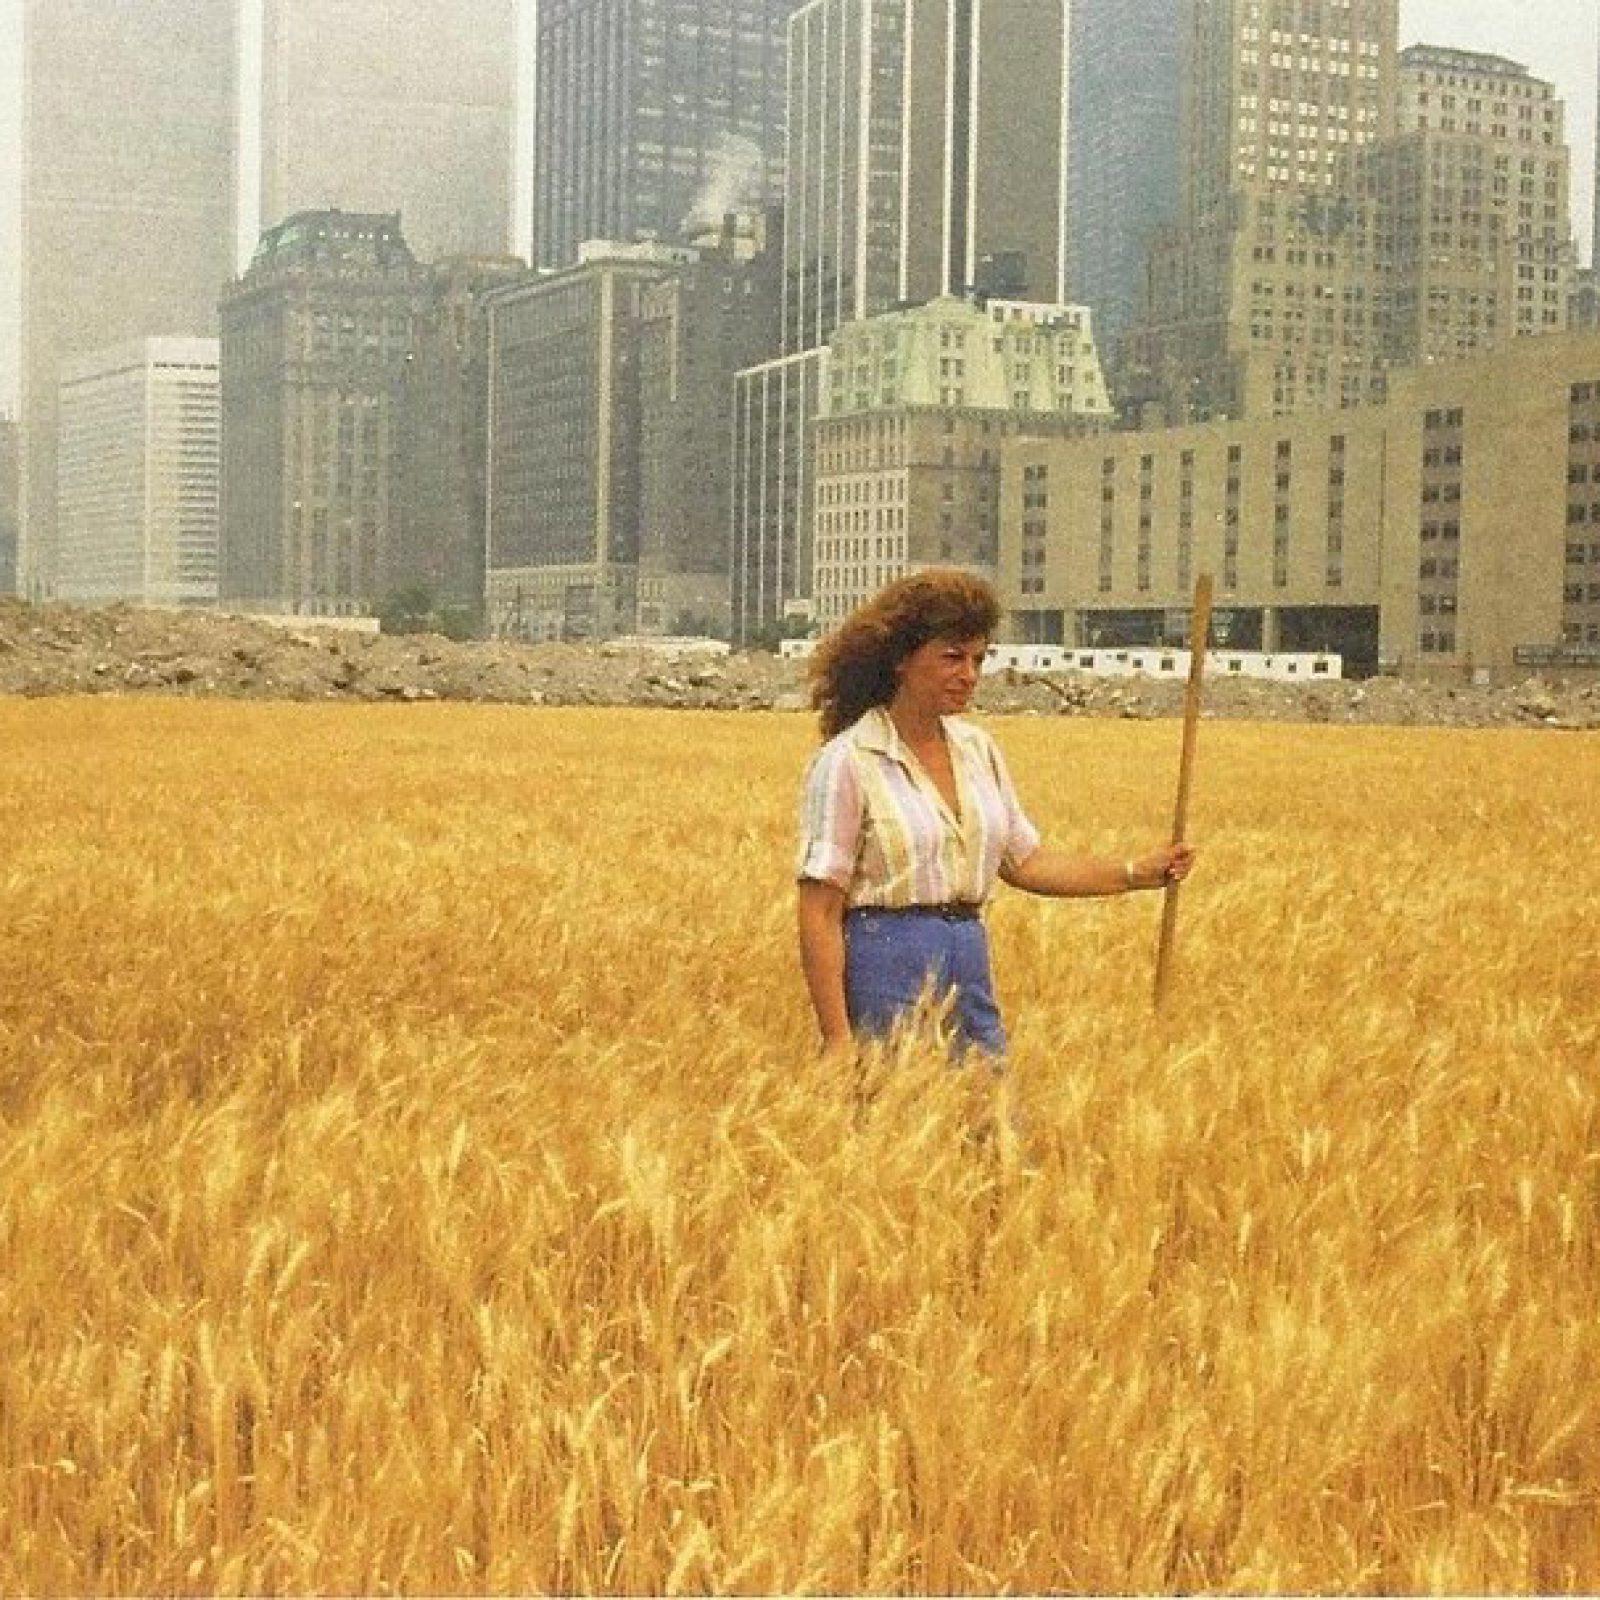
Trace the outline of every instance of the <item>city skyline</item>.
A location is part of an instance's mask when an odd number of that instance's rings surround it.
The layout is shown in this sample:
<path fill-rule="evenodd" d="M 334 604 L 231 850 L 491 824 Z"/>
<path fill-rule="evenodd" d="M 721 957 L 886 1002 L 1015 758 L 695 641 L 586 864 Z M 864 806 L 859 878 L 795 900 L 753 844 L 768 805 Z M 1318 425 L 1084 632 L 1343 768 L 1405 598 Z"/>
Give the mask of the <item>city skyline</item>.
<path fill-rule="evenodd" d="M 1591 0 L 1553 5 L 1535 0 L 1401 0 L 1401 45 L 1419 42 L 1482 50 L 1509 56 L 1554 83 L 1567 108 L 1568 135 L 1572 153 L 1572 226 L 1580 257 L 1587 259 L 1593 225 L 1596 107 L 1597 15 Z M 20 282 L 21 0 L 0 0 L 0 411 L 16 412 L 20 383 L 19 318 Z"/>

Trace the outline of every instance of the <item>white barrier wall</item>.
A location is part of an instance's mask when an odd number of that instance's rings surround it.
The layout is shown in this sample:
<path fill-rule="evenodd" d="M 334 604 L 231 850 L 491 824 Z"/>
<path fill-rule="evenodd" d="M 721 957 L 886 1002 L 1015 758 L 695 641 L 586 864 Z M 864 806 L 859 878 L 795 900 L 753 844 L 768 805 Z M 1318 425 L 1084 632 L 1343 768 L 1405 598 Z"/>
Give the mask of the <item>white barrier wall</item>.
<path fill-rule="evenodd" d="M 1147 647 L 1120 649 L 1074 649 L 1052 645 L 1001 644 L 992 646 L 983 668 L 986 674 L 1008 669 L 1036 673 L 1080 672 L 1102 677 L 1188 678 L 1191 655 L 1187 649 Z M 1342 656 L 1334 653 L 1286 652 L 1271 653 L 1218 649 L 1207 652 L 1206 669 L 1208 677 L 1232 676 L 1280 681 L 1342 678 Z M 783 659 L 804 659 L 816 646 L 812 639 L 781 640 L 778 651 Z"/>
<path fill-rule="evenodd" d="M 989 672 L 1007 669 L 1045 673 L 1075 671 L 1102 677 L 1188 678 L 1191 655 L 1187 649 L 1148 647 L 1120 649 L 1072 649 L 1062 646 L 1003 644 L 992 647 L 984 669 Z M 1342 656 L 1332 653 L 1258 652 L 1218 649 L 1207 652 L 1206 669 L 1208 677 L 1234 676 L 1279 681 L 1293 681 L 1342 677 Z"/>

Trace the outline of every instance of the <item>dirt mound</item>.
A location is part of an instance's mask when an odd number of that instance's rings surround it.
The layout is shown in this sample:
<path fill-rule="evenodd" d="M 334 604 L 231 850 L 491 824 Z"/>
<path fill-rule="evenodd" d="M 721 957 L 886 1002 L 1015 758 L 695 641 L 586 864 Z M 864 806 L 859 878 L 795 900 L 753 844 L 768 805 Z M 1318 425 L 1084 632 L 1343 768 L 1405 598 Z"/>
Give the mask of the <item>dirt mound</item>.
<path fill-rule="evenodd" d="M 154 693 L 295 700 L 456 701 L 551 705 L 625 705 L 717 709 L 801 710 L 805 704 L 802 668 L 764 652 L 705 657 L 630 646 L 454 642 L 435 635 L 380 635 L 298 621 L 286 625 L 211 613 L 148 610 L 125 605 L 90 609 L 0 600 L 0 694 L 29 695 Z M 1265 721 L 1600 729 L 1600 684 L 1565 686 L 1534 680 L 1501 690 L 1384 679 L 1299 686 L 1227 678 L 1207 685 L 1208 716 Z M 1179 715 L 1183 697 L 1182 683 L 1004 671 L 985 679 L 978 704 L 989 711 L 1143 718 Z"/>

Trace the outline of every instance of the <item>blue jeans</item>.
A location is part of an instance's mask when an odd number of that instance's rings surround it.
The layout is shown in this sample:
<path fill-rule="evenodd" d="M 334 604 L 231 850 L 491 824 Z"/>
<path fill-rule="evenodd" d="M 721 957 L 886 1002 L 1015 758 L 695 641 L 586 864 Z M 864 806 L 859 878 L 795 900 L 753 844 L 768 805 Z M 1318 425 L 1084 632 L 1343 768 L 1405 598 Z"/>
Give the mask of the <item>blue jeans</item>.
<path fill-rule="evenodd" d="M 852 1029 L 858 1036 L 877 1038 L 886 1036 L 912 1012 L 930 985 L 936 1002 L 950 997 L 949 1019 L 954 1050 L 976 1049 L 997 1059 L 1005 1054 L 1006 1036 L 993 991 L 987 934 L 982 920 L 947 920 L 935 913 L 887 912 L 868 907 L 849 910 L 845 918 L 846 1000 Z"/>

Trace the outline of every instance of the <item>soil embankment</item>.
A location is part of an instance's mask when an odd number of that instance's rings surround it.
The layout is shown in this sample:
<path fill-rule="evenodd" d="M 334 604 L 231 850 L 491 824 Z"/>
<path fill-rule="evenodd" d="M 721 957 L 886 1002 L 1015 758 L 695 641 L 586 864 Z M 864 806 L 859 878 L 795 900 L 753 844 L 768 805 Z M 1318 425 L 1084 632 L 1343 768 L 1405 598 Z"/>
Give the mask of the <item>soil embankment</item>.
<path fill-rule="evenodd" d="M 802 667 L 761 652 L 721 657 L 671 654 L 633 647 L 450 641 L 435 635 L 382 636 L 302 622 L 286 626 L 235 616 L 145 610 L 121 605 L 94 609 L 0 601 L 0 694 L 38 696 L 99 693 L 200 695 L 257 699 L 492 702 L 534 705 L 627 705 L 719 709 L 803 709 Z M 1516 685 L 1492 688 L 1393 679 L 1284 684 L 1236 679 L 1213 680 L 1207 685 L 1206 711 L 1215 717 L 1264 721 L 1600 729 L 1600 683 L 1560 683 L 1532 677 Z M 1181 682 L 1001 672 L 985 679 L 978 702 L 987 711 L 1141 718 L 1179 715 L 1184 692 Z"/>

